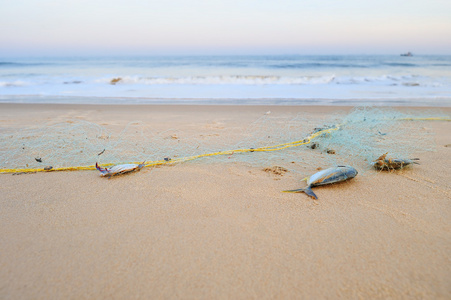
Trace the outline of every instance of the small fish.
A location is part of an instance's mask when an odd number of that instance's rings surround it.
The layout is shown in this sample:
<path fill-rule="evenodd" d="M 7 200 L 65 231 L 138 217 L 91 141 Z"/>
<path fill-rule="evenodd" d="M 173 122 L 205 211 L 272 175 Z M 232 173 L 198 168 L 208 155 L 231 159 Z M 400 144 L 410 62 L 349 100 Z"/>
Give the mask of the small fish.
<path fill-rule="evenodd" d="M 406 159 L 400 159 L 388 158 L 386 157 L 388 153 L 388 152 L 379 157 L 378 159 L 371 163 L 371 164 L 375 169 L 382 170 L 394 170 L 401 169 L 408 165 L 413 164 L 420 164 L 416 161 L 420 159 L 418 158 Z"/>
<path fill-rule="evenodd" d="M 287 190 L 282 192 L 298 193 L 303 192 L 310 196 L 314 199 L 318 199 L 314 192 L 310 189 L 317 186 L 335 183 L 343 181 L 354 178 L 358 173 L 356 169 L 350 166 L 339 166 L 335 167 L 329 168 L 316 173 L 311 176 L 302 180 L 307 180 L 308 187 L 294 190 Z"/>
<path fill-rule="evenodd" d="M 100 171 L 102 177 L 110 177 L 116 175 L 122 174 L 142 169 L 144 166 L 145 162 L 141 163 L 143 164 L 127 164 L 117 165 L 110 168 L 108 168 L 100 167 L 97 162 L 96 165 L 96 169 Z"/>

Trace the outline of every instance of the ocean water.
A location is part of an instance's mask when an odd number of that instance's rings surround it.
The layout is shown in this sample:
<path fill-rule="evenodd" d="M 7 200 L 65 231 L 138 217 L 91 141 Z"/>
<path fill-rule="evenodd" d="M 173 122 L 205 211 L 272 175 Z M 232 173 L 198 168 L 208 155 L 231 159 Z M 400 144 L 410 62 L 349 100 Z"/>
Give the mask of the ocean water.
<path fill-rule="evenodd" d="M 417 55 L 406 57 L 398 55 L 386 56 L 357 55 L 343 56 L 311 56 L 291 55 L 287 56 L 226 56 L 128 57 L 92 57 L 0 58 L 0 102 L 19 103 L 82 103 L 115 104 L 163 103 L 174 104 L 186 103 L 201 104 L 273 104 L 286 105 L 290 104 L 329 105 L 403 105 L 426 106 L 451 106 L 451 56 L 427 56 Z"/>

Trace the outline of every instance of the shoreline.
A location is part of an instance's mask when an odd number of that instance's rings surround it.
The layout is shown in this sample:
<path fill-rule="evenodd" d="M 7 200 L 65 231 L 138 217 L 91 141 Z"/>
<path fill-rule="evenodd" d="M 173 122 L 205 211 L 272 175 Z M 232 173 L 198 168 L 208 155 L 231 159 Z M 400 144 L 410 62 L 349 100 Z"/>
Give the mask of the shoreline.
<path fill-rule="evenodd" d="M 337 99 L 329 98 L 285 98 L 281 97 L 275 98 L 173 98 L 126 97 L 90 96 L 55 96 L 21 95 L 17 96 L 11 95 L 0 95 L 0 104 L 56 104 L 89 105 L 204 105 L 251 106 L 361 106 L 414 107 L 451 107 L 451 97 L 436 97 L 426 98 L 422 97 L 418 98 L 411 97 L 405 98 L 366 98 L 362 97 Z"/>
<path fill-rule="evenodd" d="M 0 102 L 0 106 L 10 109 L 15 106 L 22 107 L 30 106 L 31 107 L 43 107 L 47 106 L 51 108 L 64 107 L 84 109 L 92 109 L 114 107 L 154 107 L 158 107 L 162 108 L 166 107 L 171 108 L 177 107 L 191 111 L 191 108 L 199 107 L 222 108 L 230 108 L 230 110 L 234 110 L 236 108 L 243 108 L 250 109 L 255 108 L 259 109 L 272 108 L 284 110 L 289 109 L 294 109 L 302 111 L 302 109 L 313 110 L 324 110 L 328 111 L 332 110 L 349 109 L 363 107 L 369 107 L 406 110 L 411 109 L 417 110 L 440 109 L 447 111 L 451 111 L 451 106 L 425 106 L 403 105 L 313 105 L 309 104 L 303 105 L 298 105 L 258 104 L 223 104 L 219 103 L 215 104 L 197 104 L 148 103 L 141 103 L 137 104 L 133 103 L 108 103 L 104 104 L 94 103 L 24 103 Z"/>

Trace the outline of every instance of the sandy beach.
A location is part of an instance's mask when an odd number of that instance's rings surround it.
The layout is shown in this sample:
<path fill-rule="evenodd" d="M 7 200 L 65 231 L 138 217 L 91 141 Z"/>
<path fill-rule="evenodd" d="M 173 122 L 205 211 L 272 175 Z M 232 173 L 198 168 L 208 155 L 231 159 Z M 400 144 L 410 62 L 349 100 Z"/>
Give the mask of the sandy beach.
<path fill-rule="evenodd" d="M 230 163 L 184 163 L 171 167 L 149 168 L 108 180 L 100 177 L 98 171 L 52 172 L 16 175 L 0 174 L 0 299 L 400 299 L 451 299 L 451 122 L 425 121 L 420 124 L 434 132 L 435 151 L 418 153 L 422 164 L 397 171 L 358 176 L 350 181 L 314 189 L 320 200 L 314 200 L 303 194 L 288 194 L 281 191 L 302 186 L 300 174 L 290 172 L 280 175 L 265 172 L 261 166 L 252 166 L 231 160 Z M 200 133 L 230 139 L 268 111 L 277 116 L 295 116 L 300 113 L 321 119 L 340 111 L 350 111 L 352 107 L 312 106 L 240 106 L 100 105 L 0 104 L 0 128 L 24 128 L 48 121 L 79 119 L 102 125 L 117 131 L 131 121 L 138 120 L 150 126 L 156 132 L 177 128 L 188 134 Z M 306 168 L 304 176 L 311 175 L 316 169 Z M 450 116 L 450 107 L 441 110 Z M 421 112 L 428 108 L 414 108 Z"/>

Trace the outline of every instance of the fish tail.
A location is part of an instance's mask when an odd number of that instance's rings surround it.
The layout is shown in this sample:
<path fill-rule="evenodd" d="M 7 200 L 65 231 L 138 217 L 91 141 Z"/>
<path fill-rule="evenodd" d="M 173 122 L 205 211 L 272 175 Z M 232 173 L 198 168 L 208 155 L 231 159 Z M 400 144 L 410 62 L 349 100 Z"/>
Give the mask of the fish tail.
<path fill-rule="evenodd" d="M 305 189 L 301 188 L 302 189 L 288 190 L 283 191 L 281 192 L 292 193 L 298 193 L 305 192 Z"/>
<path fill-rule="evenodd" d="M 314 199 L 318 199 L 316 195 L 312 190 L 310 187 L 306 187 L 308 188 L 304 188 L 292 190 L 286 190 L 281 192 L 292 193 L 299 193 L 303 192 Z"/>
<path fill-rule="evenodd" d="M 307 187 L 304 191 L 305 193 L 314 199 L 318 199 L 316 195 L 312 190 L 310 187 Z"/>

